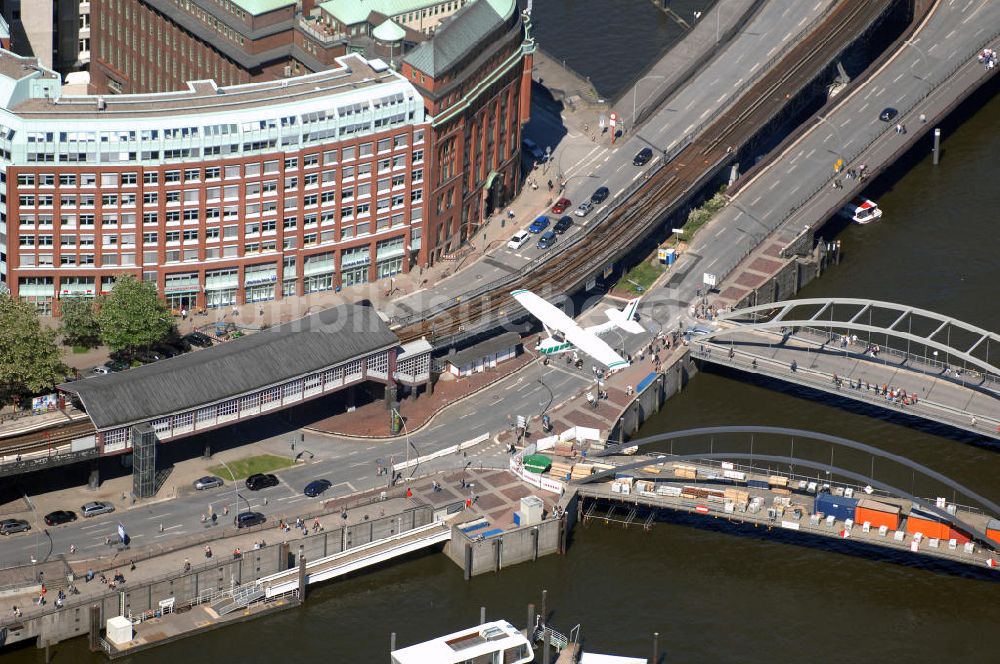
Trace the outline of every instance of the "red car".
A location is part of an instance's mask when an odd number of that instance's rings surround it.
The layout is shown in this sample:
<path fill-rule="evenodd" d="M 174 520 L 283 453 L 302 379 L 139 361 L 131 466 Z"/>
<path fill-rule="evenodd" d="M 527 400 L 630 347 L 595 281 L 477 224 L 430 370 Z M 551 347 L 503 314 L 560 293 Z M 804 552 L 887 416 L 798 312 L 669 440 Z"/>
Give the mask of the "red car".
<path fill-rule="evenodd" d="M 550 210 L 555 214 L 561 214 L 567 210 L 573 203 L 567 198 L 560 198 Z"/>

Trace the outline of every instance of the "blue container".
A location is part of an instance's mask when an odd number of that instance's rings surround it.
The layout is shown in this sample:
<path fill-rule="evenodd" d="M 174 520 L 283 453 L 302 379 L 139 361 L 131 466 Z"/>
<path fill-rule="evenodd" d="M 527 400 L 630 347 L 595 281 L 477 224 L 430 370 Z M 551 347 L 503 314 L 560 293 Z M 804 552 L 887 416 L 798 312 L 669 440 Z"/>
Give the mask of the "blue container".
<path fill-rule="evenodd" d="M 838 520 L 844 521 L 848 519 L 854 519 L 855 513 L 855 509 L 859 500 L 852 498 L 834 496 L 828 493 L 821 493 L 816 496 L 814 504 L 814 512 L 823 514 L 827 516 L 833 516 Z"/>
<path fill-rule="evenodd" d="M 756 488 L 769 489 L 769 483 L 763 480 L 759 480 L 749 479 L 747 482 L 747 486 L 751 488 Z"/>

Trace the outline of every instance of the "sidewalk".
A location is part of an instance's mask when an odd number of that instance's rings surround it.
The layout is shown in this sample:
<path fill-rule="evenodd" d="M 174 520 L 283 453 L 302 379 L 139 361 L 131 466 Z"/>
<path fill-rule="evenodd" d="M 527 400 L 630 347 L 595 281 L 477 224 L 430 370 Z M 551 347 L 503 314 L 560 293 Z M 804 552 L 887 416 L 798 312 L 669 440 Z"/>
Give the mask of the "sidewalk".
<path fill-rule="evenodd" d="M 434 416 L 451 405 L 517 372 L 535 359 L 534 352 L 525 351 L 514 359 L 505 362 L 495 368 L 463 378 L 457 378 L 450 374 L 443 374 L 435 384 L 433 395 L 424 394 L 400 400 L 399 412 L 405 423 L 407 433 L 413 434 L 428 423 Z M 352 412 L 346 412 L 324 419 L 304 428 L 308 430 L 337 435 L 376 438 L 387 440 L 399 438 L 402 434 L 393 435 L 390 430 L 390 415 L 383 401 L 379 400 L 357 408 Z"/>

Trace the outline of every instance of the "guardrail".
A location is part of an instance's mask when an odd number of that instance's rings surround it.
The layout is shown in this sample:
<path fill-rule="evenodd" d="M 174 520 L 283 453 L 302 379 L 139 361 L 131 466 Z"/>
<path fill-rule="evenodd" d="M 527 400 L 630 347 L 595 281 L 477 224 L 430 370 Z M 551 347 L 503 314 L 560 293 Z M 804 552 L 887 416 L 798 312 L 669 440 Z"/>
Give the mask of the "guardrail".
<path fill-rule="evenodd" d="M 714 346 L 723 352 L 713 354 L 711 348 L 704 350 L 692 349 L 692 356 L 718 364 L 773 377 L 785 381 L 843 396 L 875 405 L 901 413 L 928 418 L 960 429 L 987 433 L 992 437 L 996 436 L 998 421 L 981 415 L 968 413 L 947 405 L 921 398 L 916 404 L 906 405 L 900 400 L 890 400 L 885 397 L 871 394 L 867 389 L 842 389 L 833 385 L 832 380 L 833 374 L 797 365 L 793 372 L 790 368 L 790 364 L 740 351 L 733 350 L 733 357 L 728 356 L 729 347 L 720 344 Z M 781 367 L 781 372 L 767 367 Z M 703 345 L 714 343 L 707 340 Z M 747 361 L 737 360 L 741 357 Z"/>

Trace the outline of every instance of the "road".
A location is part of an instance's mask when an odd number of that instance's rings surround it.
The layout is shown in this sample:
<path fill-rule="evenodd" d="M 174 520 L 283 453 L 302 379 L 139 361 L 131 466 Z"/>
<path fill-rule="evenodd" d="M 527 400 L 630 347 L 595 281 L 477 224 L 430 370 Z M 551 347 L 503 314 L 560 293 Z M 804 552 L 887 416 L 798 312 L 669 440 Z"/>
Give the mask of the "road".
<path fill-rule="evenodd" d="M 834 0 L 818 0 L 813 3 L 769 1 L 723 51 L 668 100 L 667 104 L 636 130 L 632 128 L 611 147 L 609 133 L 595 143 L 579 132 L 567 129 L 561 117 L 552 112 L 537 111 L 537 104 L 524 134 L 543 147 L 552 145 L 552 137 L 564 137 L 554 147 L 549 165 L 539 168 L 534 177 L 539 187 L 546 187 L 549 179 L 556 183 L 561 172 L 567 183 L 564 195 L 573 202 L 573 209 L 601 186 L 607 186 L 612 194 L 609 200 L 582 219 L 573 215 L 575 226 L 556 242 L 564 242 L 577 233 L 582 233 L 616 195 L 642 176 L 651 165 L 641 168 L 632 165 L 632 159 L 643 147 L 653 146 L 655 154 L 677 145 L 737 99 L 751 79 L 765 70 L 764 66 L 786 46 L 797 40 L 833 4 Z M 418 291 L 394 302 L 384 310 L 390 316 L 405 317 L 451 300 L 471 288 L 504 276 L 542 258 L 545 250 L 538 249 L 534 238 L 516 251 L 502 245 L 460 272 L 436 284 L 432 291 Z M 539 209 L 555 221 L 559 216 Z M 524 218 L 524 227 L 531 221 Z"/>
<path fill-rule="evenodd" d="M 930 117 L 949 103 L 947 99 L 936 101 L 927 95 L 939 85 L 946 94 L 956 85 L 967 85 L 967 80 L 941 84 L 962 64 L 974 75 L 985 74 L 985 69 L 973 60 L 972 52 L 1000 30 L 1000 3 L 983 0 L 949 0 L 941 2 L 922 29 L 863 85 L 817 121 L 811 129 L 780 154 L 769 167 L 749 180 L 714 222 L 713 243 L 725 243 L 731 250 L 706 263 L 704 270 L 725 274 L 767 235 L 780 227 L 776 237 L 787 243 L 807 224 L 817 225 L 827 220 L 826 212 L 853 187 L 861 192 L 862 184 L 834 171 L 834 163 L 843 158 L 845 171 L 864 163 L 873 165 L 890 158 L 907 141 L 907 136 L 894 133 L 897 122 L 911 132 L 930 129 L 918 119 L 922 112 Z M 897 109 L 900 115 L 888 124 L 878 117 L 887 106 Z M 842 191 L 832 189 L 835 178 L 845 187 Z M 885 217 L 879 223 L 893 223 Z"/>

